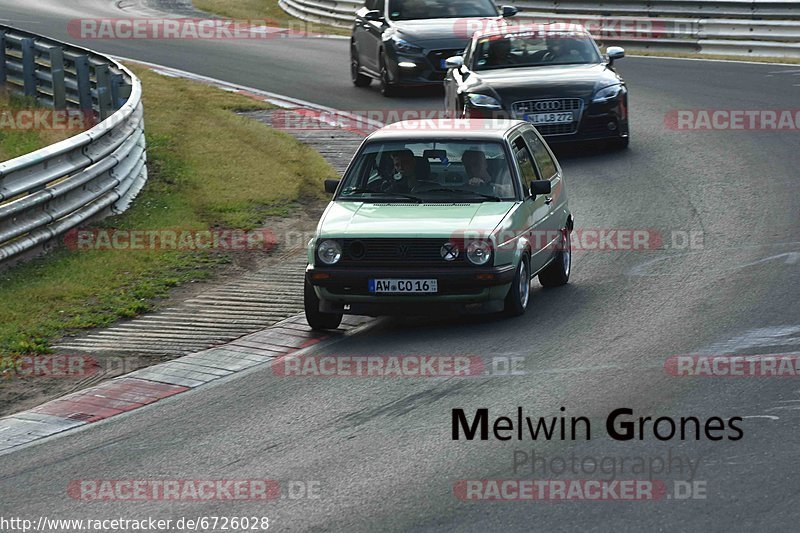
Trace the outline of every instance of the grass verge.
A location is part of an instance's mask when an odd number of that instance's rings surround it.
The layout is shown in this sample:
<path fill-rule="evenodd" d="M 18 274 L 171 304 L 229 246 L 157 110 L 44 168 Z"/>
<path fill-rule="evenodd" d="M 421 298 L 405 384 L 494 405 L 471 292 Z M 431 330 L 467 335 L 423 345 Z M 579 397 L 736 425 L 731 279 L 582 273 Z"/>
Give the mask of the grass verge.
<path fill-rule="evenodd" d="M 320 155 L 293 138 L 250 119 L 239 116 L 233 111 L 269 107 L 246 97 L 182 79 L 164 77 L 147 69 L 135 69 L 143 83 L 149 176 L 148 183 L 127 213 L 99 222 L 97 226 L 119 229 L 206 229 L 214 227 L 249 229 L 260 226 L 268 216 L 289 214 L 298 202 L 322 198 L 321 181 L 336 174 Z M 51 339 L 79 329 L 101 326 L 151 310 L 154 300 L 167 295 L 172 286 L 212 276 L 218 267 L 230 261 L 232 256 L 214 252 L 154 251 L 138 252 L 115 250 L 73 251 L 63 249 L 0 273 L 0 354 L 47 353 Z"/>
<path fill-rule="evenodd" d="M 350 35 L 350 29 L 323 24 L 307 22 L 301 20 L 288 14 L 280 8 L 277 0 L 238 0 L 234 3 L 230 0 L 194 0 L 193 4 L 196 8 L 228 18 L 242 20 L 266 19 L 270 21 L 272 25 L 297 29 L 303 29 L 311 34 L 321 34 Z"/>
<path fill-rule="evenodd" d="M 62 129 L 31 128 L 26 126 L 30 121 L 21 117 L 20 112 L 33 110 L 36 106 L 31 99 L 9 94 L 4 90 L 0 90 L 0 162 L 8 160 L 34 151 L 67 138 L 79 132 Z"/>

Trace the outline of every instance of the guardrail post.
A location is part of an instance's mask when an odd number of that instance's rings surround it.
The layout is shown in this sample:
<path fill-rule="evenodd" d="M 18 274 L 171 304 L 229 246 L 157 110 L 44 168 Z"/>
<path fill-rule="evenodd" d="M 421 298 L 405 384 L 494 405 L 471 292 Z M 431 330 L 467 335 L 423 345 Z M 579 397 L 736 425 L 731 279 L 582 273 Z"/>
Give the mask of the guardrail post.
<path fill-rule="evenodd" d="M 60 47 L 51 47 L 49 50 L 52 82 L 53 102 L 55 109 L 66 109 L 66 96 L 65 77 L 63 51 Z"/>
<path fill-rule="evenodd" d="M 21 39 L 24 89 L 24 94 L 35 98 L 37 94 L 36 81 L 36 68 L 34 42 L 33 38 L 26 38 Z"/>
<path fill-rule="evenodd" d="M 110 86 L 112 103 L 114 110 L 118 109 L 123 106 L 126 99 L 121 97 L 121 86 L 123 85 L 124 81 L 122 74 L 112 74 L 110 77 Z"/>
<path fill-rule="evenodd" d="M 100 116 L 100 121 L 104 120 L 113 113 L 114 109 L 112 101 L 112 93 L 110 83 L 110 72 L 107 65 L 95 65 L 95 71 L 96 87 Z"/>
<path fill-rule="evenodd" d="M 82 56 L 77 56 L 74 61 L 75 66 L 78 90 L 79 104 L 80 109 L 85 111 L 93 109 L 91 91 L 91 81 L 90 77 L 88 56 L 84 55 Z"/>
<path fill-rule="evenodd" d="M 5 31 L 0 31 L 0 83 L 5 85 L 7 81 L 6 70 L 6 64 L 5 41 Z"/>

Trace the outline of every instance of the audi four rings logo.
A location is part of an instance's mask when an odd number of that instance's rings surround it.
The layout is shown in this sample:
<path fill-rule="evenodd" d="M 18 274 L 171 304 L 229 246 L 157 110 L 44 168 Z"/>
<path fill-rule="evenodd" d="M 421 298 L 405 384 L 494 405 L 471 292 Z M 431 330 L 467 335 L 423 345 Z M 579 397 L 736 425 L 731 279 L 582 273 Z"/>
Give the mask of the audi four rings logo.
<path fill-rule="evenodd" d="M 443 259 L 447 261 L 453 261 L 458 257 L 459 253 L 458 247 L 453 243 L 449 242 L 444 244 L 441 248 L 440 252 Z"/>
<path fill-rule="evenodd" d="M 534 103 L 534 109 L 538 111 L 553 111 L 561 108 L 561 102 L 557 100 L 551 100 L 549 101 L 540 101 Z"/>

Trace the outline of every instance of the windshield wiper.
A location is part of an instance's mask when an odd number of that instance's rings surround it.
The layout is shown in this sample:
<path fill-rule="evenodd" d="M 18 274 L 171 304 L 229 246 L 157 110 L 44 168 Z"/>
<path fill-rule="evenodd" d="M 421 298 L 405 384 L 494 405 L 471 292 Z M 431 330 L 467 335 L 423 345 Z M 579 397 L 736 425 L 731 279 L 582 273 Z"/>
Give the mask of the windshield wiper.
<path fill-rule="evenodd" d="M 466 190 L 462 189 L 458 189 L 442 187 L 441 188 L 428 189 L 420 192 L 450 192 L 463 193 L 477 196 L 488 199 L 494 201 L 504 201 L 500 197 L 493 195 L 484 194 L 479 192 Z"/>
<path fill-rule="evenodd" d="M 342 196 L 347 199 L 349 194 L 362 194 L 366 193 L 373 194 L 388 195 L 411 200 L 415 201 L 418 203 L 422 202 L 422 199 L 416 196 L 408 194 L 396 192 L 388 191 L 377 191 L 369 189 L 363 188 L 352 189 L 346 190 L 347 194 Z M 365 198 L 360 198 L 358 199 L 362 200 Z M 340 200 L 342 197 L 340 195 Z"/>

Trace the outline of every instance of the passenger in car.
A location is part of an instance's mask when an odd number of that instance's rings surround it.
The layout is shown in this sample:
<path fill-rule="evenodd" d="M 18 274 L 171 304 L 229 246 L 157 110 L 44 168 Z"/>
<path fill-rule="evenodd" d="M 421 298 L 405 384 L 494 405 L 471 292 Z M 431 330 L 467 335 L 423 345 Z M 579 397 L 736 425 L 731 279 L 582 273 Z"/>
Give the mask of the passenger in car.
<path fill-rule="evenodd" d="M 498 183 L 489 170 L 489 165 L 484 151 L 476 150 L 466 150 L 462 155 L 462 162 L 467 175 L 467 184 L 472 187 L 478 192 L 506 197 L 513 196 L 513 186 L 510 181 L 510 176 L 504 174 L 503 183 Z"/>
<path fill-rule="evenodd" d="M 551 42 L 550 47 L 550 51 L 552 55 L 551 61 L 557 63 L 562 63 L 583 62 L 588 61 L 591 56 L 591 52 L 586 49 L 585 43 L 576 39 L 567 37 L 560 37 Z"/>
<path fill-rule="evenodd" d="M 471 186 L 476 187 L 489 184 L 492 180 L 489 173 L 487 160 L 484 152 L 479 150 L 465 150 L 462 155 L 462 162 L 467 175 L 467 183 Z"/>

